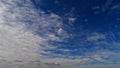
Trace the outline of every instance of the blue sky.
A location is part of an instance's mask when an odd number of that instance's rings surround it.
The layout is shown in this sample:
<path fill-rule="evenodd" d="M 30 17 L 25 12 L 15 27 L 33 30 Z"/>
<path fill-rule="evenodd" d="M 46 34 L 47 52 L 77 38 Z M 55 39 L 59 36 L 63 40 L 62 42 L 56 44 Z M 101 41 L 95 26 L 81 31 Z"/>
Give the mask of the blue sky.
<path fill-rule="evenodd" d="M 81 0 L 77 1 L 79 0 L 73 1 L 75 0 L 70 0 L 69 2 L 66 0 L 60 0 L 62 1 L 56 0 L 45 0 L 41 2 L 43 3 L 42 4 L 37 3 L 37 5 L 36 5 L 38 9 L 42 9 L 49 12 L 53 12 L 59 15 L 64 17 L 64 16 L 68 17 L 66 16 L 72 16 L 77 18 L 77 21 L 73 24 L 75 29 L 76 28 L 78 27 L 79 30 L 80 27 L 78 26 L 82 25 L 84 28 L 89 30 L 90 31 L 102 31 L 106 32 L 107 31 L 111 31 L 112 28 L 114 28 L 114 30 L 120 29 L 118 28 L 115 29 L 115 25 L 118 25 L 119 26 L 118 20 L 115 19 L 118 18 L 119 18 L 119 14 L 116 14 L 120 12 L 118 10 L 120 9 L 116 9 L 112 10 L 115 6 L 119 4 L 119 0 L 112 0 L 108 1 L 111 3 L 107 5 L 106 0 L 91 0 L 93 1 L 87 0 Z"/>
<path fill-rule="evenodd" d="M 89 58 L 93 60 L 85 64 L 91 63 L 89 64 L 100 63 L 104 63 L 102 64 L 109 63 L 119 63 L 119 57 L 116 57 L 119 56 L 120 43 L 120 32 L 119 34 L 120 27 L 119 29 L 120 23 L 120 12 L 119 14 L 120 8 L 119 10 L 120 5 L 120 1 L 118 0 L 68 0 L 33 0 L 33 2 L 35 6 L 38 10 L 44 10 L 47 14 L 54 13 L 61 17 L 62 19 L 62 29 L 64 29 L 69 37 L 65 38 L 61 41 L 54 40 L 50 40 L 49 43 L 50 44 L 54 47 L 56 48 L 52 49 L 43 49 L 47 52 L 51 52 L 47 54 L 43 53 L 42 53 L 44 57 L 51 58 L 62 58 L 77 59 L 81 57 L 84 58 Z M 55 33 L 53 28 L 53 30 L 50 31 L 54 33 Z M 100 58 L 96 58 L 97 55 Z M 56 35 L 57 37 L 57 34 Z M 116 55 L 117 53 L 117 56 Z"/>
<path fill-rule="evenodd" d="M 51 67 L 56 68 L 56 66 L 58 66 L 58 68 L 64 67 L 63 68 L 71 67 L 72 68 L 79 68 L 79 65 L 83 66 L 83 68 L 90 67 L 97 67 L 95 66 L 102 67 L 100 66 L 106 67 L 106 64 L 108 64 L 108 67 L 115 66 L 119 67 L 120 59 L 120 26 L 120 1 L 118 0 L 64 0 L 10 0 L 6 1 L 4 0 L 0 0 L 0 54 L 0 62 L 2 63 L 0 66 L 10 66 L 14 68 L 16 64 L 19 68 L 19 65 L 31 67 L 37 64 L 38 66 L 33 68 L 38 68 L 39 66 L 43 67 L 47 68 Z"/>

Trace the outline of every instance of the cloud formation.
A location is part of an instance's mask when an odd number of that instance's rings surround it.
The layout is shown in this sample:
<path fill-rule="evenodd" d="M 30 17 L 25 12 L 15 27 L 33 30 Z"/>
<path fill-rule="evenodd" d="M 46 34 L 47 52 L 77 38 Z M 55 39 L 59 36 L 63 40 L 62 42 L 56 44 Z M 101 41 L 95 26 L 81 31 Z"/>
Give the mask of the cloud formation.
<path fill-rule="evenodd" d="M 0 46 L 0 62 L 2 62 L 2 64 L 0 66 L 5 66 L 2 68 L 7 68 L 7 66 L 13 66 L 10 68 L 17 68 L 15 67 L 25 66 L 25 68 L 40 68 L 38 67 L 47 68 L 65 68 L 64 66 L 68 66 L 66 68 L 70 66 L 78 66 L 81 64 L 85 64 L 95 62 L 106 63 L 110 62 L 106 59 L 114 53 L 110 51 L 109 52 L 109 48 L 114 48 L 117 49 L 120 43 L 114 40 L 116 39 L 114 38 L 113 37 L 113 36 L 108 39 L 107 35 L 105 34 L 95 32 L 91 33 L 87 32 L 88 33 L 81 32 L 84 34 L 85 38 L 74 40 L 76 42 L 77 40 L 77 44 L 74 44 L 74 42 L 68 43 L 70 44 L 64 45 L 69 42 L 68 41 L 67 39 L 71 40 L 72 39 L 73 41 L 73 36 L 67 32 L 66 29 L 68 30 L 66 26 L 63 22 L 62 18 L 58 15 L 53 13 L 48 14 L 41 10 L 36 10 L 31 0 L 10 0 L 6 1 L 4 0 L 0 0 Z M 74 54 L 74 55 L 71 53 L 81 54 L 80 52 L 88 53 L 83 55 L 85 55 L 86 56 L 77 55 L 77 56 Z M 73 22 L 77 19 L 71 17 L 70 16 L 69 21 Z M 51 44 L 51 42 L 58 42 L 61 44 Z M 87 49 L 87 47 L 91 46 L 92 45 L 95 47 L 93 48 Z M 66 47 L 72 47 L 75 49 L 69 49 Z M 63 45 L 61 43 L 61 42 L 66 43 Z M 109 6 L 109 2 L 107 6 L 105 8 Z M 81 38 L 84 35 L 80 35 Z M 110 43 L 111 40 L 115 42 L 112 42 Z M 59 46 L 61 45 L 62 45 L 60 49 Z M 106 46 L 108 48 L 104 49 Z M 50 58 L 51 56 L 55 58 Z M 86 45 L 86 44 L 90 44 L 91 45 Z M 111 47 L 110 47 L 107 46 L 113 46 Z M 82 68 L 86 68 L 86 65 L 85 67 Z M 88 51 L 91 50 L 93 51 Z M 63 53 L 58 53 L 61 52 Z M 119 53 L 115 54 L 116 55 Z M 57 54 L 57 58 L 56 56 Z"/>
<path fill-rule="evenodd" d="M 69 36 L 67 34 L 62 27 L 62 22 L 61 18 L 57 15 L 53 13 L 49 14 L 46 14 L 44 11 L 40 10 L 36 10 L 34 6 L 31 1 L 32 0 L 7 0 L 9 1 L 0 0 L 0 39 L 0 63 L 1 63 L 0 67 L 5 68 L 11 67 L 12 68 L 37 68 L 41 67 L 46 68 L 54 67 L 55 68 L 59 67 L 59 65 L 50 63 L 43 63 L 39 61 L 45 61 L 40 57 L 42 56 L 41 53 L 45 53 L 46 52 L 42 49 L 51 49 L 55 47 L 50 46 L 50 44 L 48 42 L 49 40 L 54 41 L 60 41 L 65 38 Z"/>

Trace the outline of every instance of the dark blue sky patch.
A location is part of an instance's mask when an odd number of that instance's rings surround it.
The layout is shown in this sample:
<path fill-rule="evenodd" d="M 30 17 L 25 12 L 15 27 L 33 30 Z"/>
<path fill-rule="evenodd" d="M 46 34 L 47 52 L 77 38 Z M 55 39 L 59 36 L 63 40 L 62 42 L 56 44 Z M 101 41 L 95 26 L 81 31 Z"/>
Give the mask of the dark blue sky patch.
<path fill-rule="evenodd" d="M 63 56 L 65 57 L 74 56 L 72 57 L 79 56 L 90 55 L 90 52 L 92 55 L 92 52 L 104 50 L 108 51 L 119 52 L 120 46 L 120 25 L 120 5 L 120 1 L 118 0 L 68 0 L 41 0 L 41 1 L 42 3 L 39 2 L 40 0 L 32 0 L 35 6 L 38 10 L 43 10 L 47 12 L 45 13 L 54 13 L 58 15 L 62 18 L 63 29 L 69 34 L 71 34 L 72 35 L 68 38 L 63 39 L 63 41 L 59 41 L 51 40 L 48 41 L 51 45 L 57 47 L 54 49 L 45 49 L 45 51 L 52 53 L 48 55 L 55 57 L 59 57 Z M 52 33 L 52 30 L 55 35 L 54 27 L 51 31 Z M 43 54 L 46 55 L 48 54 Z M 61 56 L 56 56 L 59 55 Z"/>

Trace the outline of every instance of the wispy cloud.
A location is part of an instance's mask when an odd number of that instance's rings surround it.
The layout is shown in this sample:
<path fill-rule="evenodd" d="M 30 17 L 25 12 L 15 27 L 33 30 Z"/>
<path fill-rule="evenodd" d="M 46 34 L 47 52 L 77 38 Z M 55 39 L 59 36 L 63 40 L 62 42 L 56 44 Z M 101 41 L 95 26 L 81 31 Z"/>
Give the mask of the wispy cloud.
<path fill-rule="evenodd" d="M 0 2 L 0 38 L 0 62 L 2 62 L 2 64 L 0 66 L 4 68 L 8 68 L 9 66 L 12 68 L 16 68 L 16 66 L 19 68 L 19 66 L 24 66 L 25 68 L 30 67 L 28 68 L 38 68 L 39 66 L 45 68 L 53 67 L 56 68 L 57 64 L 51 63 L 47 64 L 47 63 L 38 62 L 38 66 L 36 67 L 36 61 L 41 61 L 41 53 L 45 51 L 41 49 L 47 49 L 45 48 L 51 49 L 51 47 L 49 43 L 48 42 L 49 40 L 56 41 L 60 41 L 65 38 L 69 36 L 67 34 L 62 27 L 63 24 L 62 23 L 61 17 L 53 13 L 49 14 L 46 14 L 44 11 L 40 10 L 36 10 L 31 1 L 29 0 L 10 0 L 6 1 L 2 0 Z"/>
<path fill-rule="evenodd" d="M 106 39 L 106 36 L 104 34 L 96 33 L 97 32 L 93 33 L 88 37 L 87 38 L 88 41 L 96 41 Z"/>
<path fill-rule="evenodd" d="M 2 62 L 2 64 L 0 66 L 3 66 L 3 68 L 7 68 L 7 66 L 13 66 L 10 68 L 15 68 L 20 66 L 24 66 L 27 68 L 40 68 L 38 67 L 47 68 L 62 68 L 60 67 L 66 68 L 70 66 L 71 66 L 71 68 L 78 68 L 80 63 L 81 64 L 85 64 L 95 62 L 95 61 L 104 63 L 105 62 L 110 62 L 106 59 L 110 56 L 114 54 L 114 53 L 110 51 L 106 48 L 106 50 L 101 48 L 102 47 L 101 44 L 104 45 L 108 46 L 109 45 L 115 48 L 116 47 L 117 48 L 118 47 L 120 43 L 116 41 L 113 43 L 108 42 L 109 40 L 105 39 L 108 37 L 104 34 L 95 32 L 85 35 L 85 39 L 79 43 L 80 45 L 77 44 L 79 48 L 74 49 L 73 51 L 71 48 L 71 50 L 67 48 L 67 44 L 64 49 L 57 49 L 59 48 L 55 45 L 61 45 L 59 44 L 51 44 L 50 42 L 54 41 L 57 42 L 68 42 L 64 39 L 68 38 L 69 40 L 71 37 L 71 35 L 67 33 L 66 29 L 65 24 L 63 24 L 62 18 L 58 15 L 53 13 L 47 14 L 44 11 L 35 9 L 35 8 L 30 0 L 10 0 L 6 1 L 4 0 L 0 0 L 0 62 Z M 97 52 L 89 52 L 84 56 L 79 55 L 75 56 L 71 55 L 70 51 L 71 52 L 75 53 L 80 51 L 84 51 L 85 47 L 87 50 L 86 44 L 87 43 L 97 44 L 96 48 L 93 50 Z M 65 54 L 55 54 L 48 50 L 59 50 L 63 52 Z M 45 58 L 46 55 L 42 55 L 44 54 L 48 54 L 49 57 L 53 54 L 56 55 L 61 56 L 59 57 L 51 58 Z M 69 21 L 73 22 L 77 19 L 71 17 L 70 19 L 69 17 Z M 83 66 L 83 68 L 85 68 L 88 66 Z M 69 57 L 72 57 L 72 59 L 67 58 Z M 78 66 L 78 67 L 72 67 L 73 66 Z M 99 52 L 97 49 L 100 49 Z M 63 47 L 65 46 L 61 44 Z M 85 34 L 84 31 L 83 34 Z"/>

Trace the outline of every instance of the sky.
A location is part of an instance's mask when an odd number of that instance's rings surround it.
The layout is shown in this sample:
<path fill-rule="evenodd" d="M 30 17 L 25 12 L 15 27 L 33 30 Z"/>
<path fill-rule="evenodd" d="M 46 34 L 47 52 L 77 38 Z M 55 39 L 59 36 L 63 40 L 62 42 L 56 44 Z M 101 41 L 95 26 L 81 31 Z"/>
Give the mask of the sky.
<path fill-rule="evenodd" d="M 118 0 L 64 0 L 11 0 L 3 1 L 5 0 L 0 0 L 0 54 L 0 66 L 4 68 L 10 68 L 8 67 L 14 68 L 18 67 L 19 68 L 40 68 L 38 67 L 47 68 L 89 68 L 87 67 L 94 68 L 100 68 L 107 67 L 112 68 L 117 67 L 119 68 L 120 60 L 120 26 L 120 1 Z"/>

